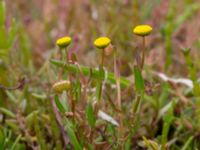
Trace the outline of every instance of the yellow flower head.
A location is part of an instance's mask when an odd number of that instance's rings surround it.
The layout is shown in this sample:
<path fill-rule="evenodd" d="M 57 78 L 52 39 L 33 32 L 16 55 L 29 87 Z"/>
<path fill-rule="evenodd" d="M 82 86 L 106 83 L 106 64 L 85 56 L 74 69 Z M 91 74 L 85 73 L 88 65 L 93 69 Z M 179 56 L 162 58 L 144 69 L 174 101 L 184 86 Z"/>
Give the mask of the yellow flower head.
<path fill-rule="evenodd" d="M 146 36 L 150 34 L 152 30 L 152 27 L 148 25 L 140 25 L 136 26 L 133 30 L 133 34 L 134 33 L 137 35 L 142 36 Z"/>
<path fill-rule="evenodd" d="M 56 45 L 60 47 L 60 48 L 64 48 L 68 46 L 71 42 L 72 41 L 71 37 L 66 36 L 66 37 L 59 38 L 56 42 Z"/>
<path fill-rule="evenodd" d="M 101 37 L 97 38 L 94 42 L 94 45 L 98 48 L 103 49 L 107 47 L 111 42 L 111 40 L 107 37 Z"/>
<path fill-rule="evenodd" d="M 64 91 L 66 91 L 70 89 L 71 85 L 70 81 L 66 80 L 61 81 L 57 82 L 52 86 L 54 87 L 52 87 L 55 93 L 59 94 L 63 92 Z"/>

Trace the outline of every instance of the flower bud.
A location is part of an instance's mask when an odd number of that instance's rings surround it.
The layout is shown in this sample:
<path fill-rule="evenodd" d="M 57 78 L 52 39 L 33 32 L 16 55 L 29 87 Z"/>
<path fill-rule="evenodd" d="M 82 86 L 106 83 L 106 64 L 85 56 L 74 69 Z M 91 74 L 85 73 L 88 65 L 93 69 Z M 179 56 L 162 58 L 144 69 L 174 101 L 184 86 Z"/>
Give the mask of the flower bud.
<path fill-rule="evenodd" d="M 70 81 L 66 80 L 61 81 L 57 82 L 52 86 L 54 87 L 52 87 L 55 93 L 60 94 L 64 91 L 66 91 L 70 89 L 71 88 L 71 84 Z"/>
<path fill-rule="evenodd" d="M 65 48 L 70 44 L 72 40 L 71 37 L 66 36 L 66 37 L 59 38 L 56 42 L 56 45 L 60 47 L 61 48 Z"/>
<path fill-rule="evenodd" d="M 111 42 L 111 40 L 107 37 L 101 37 L 97 38 L 94 42 L 94 44 L 97 48 L 102 49 L 106 48 Z"/>
<path fill-rule="evenodd" d="M 133 30 L 133 33 L 140 36 L 145 36 L 149 35 L 152 31 L 152 27 L 148 25 L 140 25 L 136 26 Z"/>

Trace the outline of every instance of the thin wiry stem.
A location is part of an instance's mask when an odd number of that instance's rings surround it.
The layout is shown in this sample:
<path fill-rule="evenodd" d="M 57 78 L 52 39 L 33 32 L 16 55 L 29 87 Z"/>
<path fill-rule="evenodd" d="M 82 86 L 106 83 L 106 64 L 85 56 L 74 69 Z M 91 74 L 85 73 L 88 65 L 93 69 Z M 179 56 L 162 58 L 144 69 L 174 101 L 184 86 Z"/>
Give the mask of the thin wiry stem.
<path fill-rule="evenodd" d="M 68 64 L 69 63 L 68 58 L 68 51 L 66 47 L 65 49 L 65 54 L 66 64 Z"/>
<path fill-rule="evenodd" d="M 120 74 L 118 69 L 117 68 L 116 51 L 115 53 L 114 56 L 114 69 L 116 81 L 117 91 L 117 95 L 118 109 L 121 110 L 121 95 L 120 80 Z"/>
<path fill-rule="evenodd" d="M 102 49 L 101 61 L 99 69 L 103 69 L 104 65 L 104 53 L 105 49 Z M 101 82 L 100 85 L 99 99 L 100 101 L 102 97 L 102 92 L 103 88 L 102 90 L 103 85 L 103 81 L 99 81 Z"/>
<path fill-rule="evenodd" d="M 105 52 L 104 48 L 102 51 L 101 61 L 101 65 L 103 68 L 104 64 L 104 50 Z"/>
<path fill-rule="evenodd" d="M 145 37 L 142 37 L 142 57 L 141 70 L 142 70 L 144 66 L 145 56 L 145 48 L 146 50 L 145 43 Z"/>
<path fill-rule="evenodd" d="M 64 63 L 60 72 L 58 75 L 58 80 L 61 80 L 63 74 L 66 66 L 68 66 L 69 62 L 68 61 L 68 52 L 66 47 L 64 51 L 65 51 L 65 57 L 63 57 L 63 61 L 66 63 Z M 61 50 L 61 56 L 62 54 L 62 48 Z"/>
<path fill-rule="evenodd" d="M 114 71 L 116 80 L 117 94 L 117 102 L 118 108 L 121 112 L 121 93 L 120 78 L 120 72 L 117 66 L 117 60 L 116 55 L 117 55 L 115 50 L 114 57 Z M 119 135 L 120 139 L 123 132 L 123 126 L 122 115 L 120 111 L 119 115 L 119 119 L 120 127 L 119 125 L 119 130 L 118 134 L 119 132 Z"/>

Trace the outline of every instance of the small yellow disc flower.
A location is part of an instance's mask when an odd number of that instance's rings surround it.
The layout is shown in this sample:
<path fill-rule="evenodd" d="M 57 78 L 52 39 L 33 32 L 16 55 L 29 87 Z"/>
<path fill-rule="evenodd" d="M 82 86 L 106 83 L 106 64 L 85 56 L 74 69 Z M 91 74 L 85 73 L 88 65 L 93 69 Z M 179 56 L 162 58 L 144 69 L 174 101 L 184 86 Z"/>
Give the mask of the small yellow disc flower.
<path fill-rule="evenodd" d="M 59 38 L 56 42 L 56 45 L 60 47 L 61 48 L 65 48 L 70 44 L 72 40 L 71 37 L 66 36 L 66 37 Z"/>
<path fill-rule="evenodd" d="M 140 25 L 136 26 L 133 30 L 133 34 L 134 33 L 137 35 L 142 36 L 146 36 L 150 34 L 152 30 L 152 27 L 148 25 Z"/>
<path fill-rule="evenodd" d="M 70 81 L 66 80 L 61 81 L 57 82 L 52 86 L 54 87 L 52 87 L 55 93 L 59 94 L 63 92 L 64 91 L 66 91 L 70 89 L 71 85 Z"/>
<path fill-rule="evenodd" d="M 94 42 L 94 44 L 97 48 L 102 49 L 106 48 L 111 42 L 111 40 L 107 37 L 101 37 L 97 38 Z"/>

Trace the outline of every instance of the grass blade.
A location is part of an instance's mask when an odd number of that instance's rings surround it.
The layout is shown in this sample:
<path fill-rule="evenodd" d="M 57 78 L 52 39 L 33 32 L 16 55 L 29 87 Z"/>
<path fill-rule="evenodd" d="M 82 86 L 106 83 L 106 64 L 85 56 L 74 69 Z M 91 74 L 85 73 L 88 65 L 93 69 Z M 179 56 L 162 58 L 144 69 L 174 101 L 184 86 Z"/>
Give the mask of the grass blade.
<path fill-rule="evenodd" d="M 66 125 L 66 128 L 70 141 L 72 144 L 75 150 L 82 150 L 82 147 L 78 141 L 74 131 L 73 130 L 70 126 L 71 125 Z"/>
<path fill-rule="evenodd" d="M 63 105 L 60 101 L 59 97 L 57 96 L 59 95 L 55 95 L 54 99 L 57 107 L 59 110 L 59 111 L 63 113 L 67 111 Z"/>
<path fill-rule="evenodd" d="M 138 92 L 143 92 L 144 90 L 144 81 L 142 77 L 142 75 L 140 70 L 136 65 L 134 68 L 135 85 L 136 89 Z"/>
<path fill-rule="evenodd" d="M 86 108 L 86 114 L 89 125 L 93 128 L 95 126 L 96 118 L 95 117 L 93 108 L 91 103 L 89 103 Z"/>
<path fill-rule="evenodd" d="M 190 136 L 184 145 L 181 150 L 187 150 L 189 146 L 194 138 L 194 136 Z"/>
<path fill-rule="evenodd" d="M 0 110 L 2 112 L 6 115 L 12 118 L 15 118 L 16 117 L 14 113 L 9 110 L 5 108 L 1 107 Z"/>

